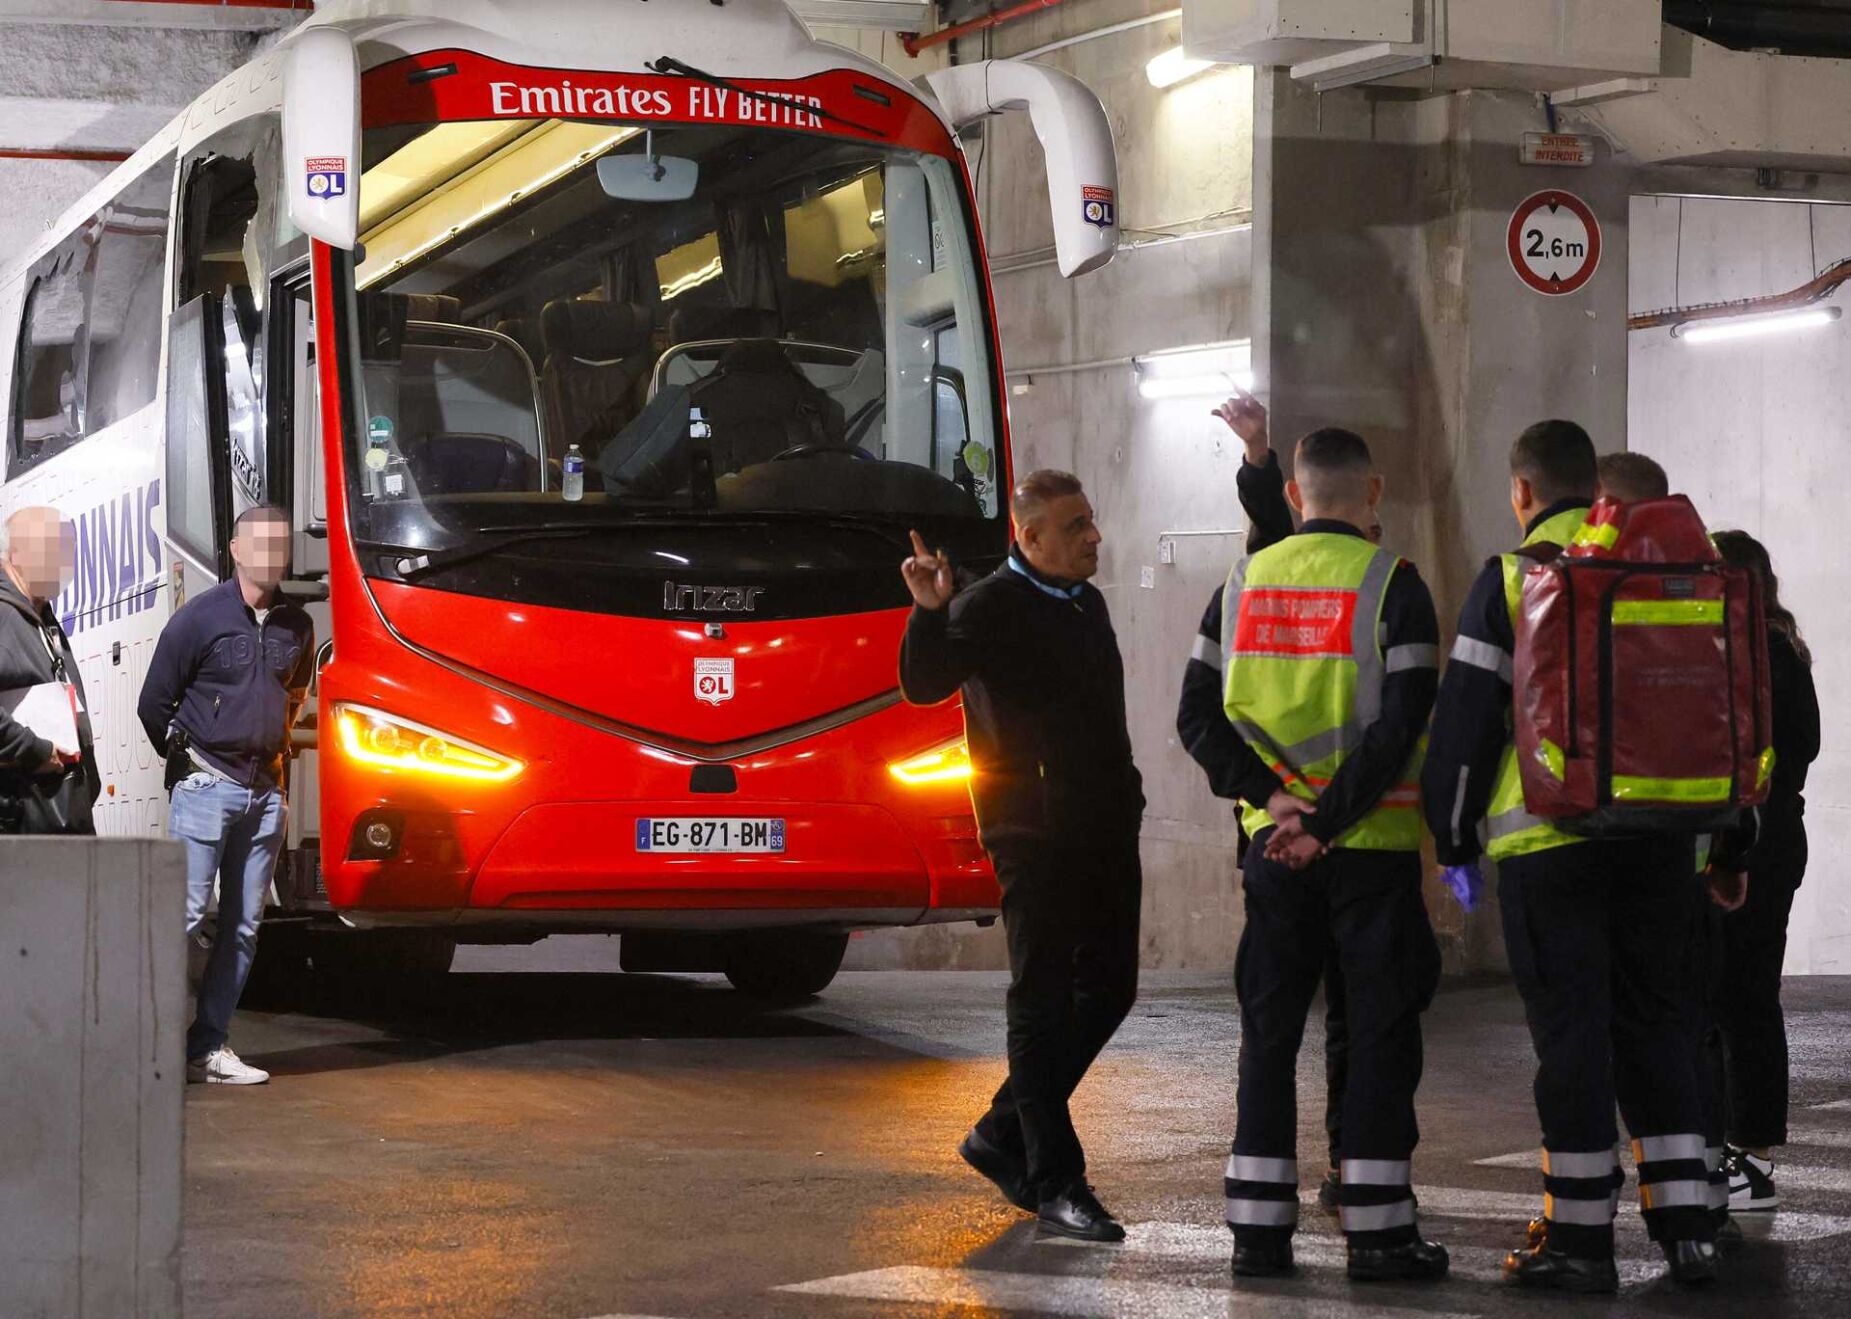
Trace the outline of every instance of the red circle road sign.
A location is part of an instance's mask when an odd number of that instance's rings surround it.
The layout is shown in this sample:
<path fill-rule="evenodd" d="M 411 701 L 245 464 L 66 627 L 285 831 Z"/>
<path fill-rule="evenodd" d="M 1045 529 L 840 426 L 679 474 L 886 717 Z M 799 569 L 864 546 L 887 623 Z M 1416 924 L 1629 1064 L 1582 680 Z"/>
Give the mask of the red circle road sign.
<path fill-rule="evenodd" d="M 1566 295 L 1578 291 L 1591 279 L 1599 264 L 1601 253 L 1600 225 L 1589 207 L 1578 196 L 1559 190 L 1546 190 L 1527 197 L 1513 212 L 1507 232 L 1507 247 L 1512 267 L 1524 284 L 1545 295 Z"/>

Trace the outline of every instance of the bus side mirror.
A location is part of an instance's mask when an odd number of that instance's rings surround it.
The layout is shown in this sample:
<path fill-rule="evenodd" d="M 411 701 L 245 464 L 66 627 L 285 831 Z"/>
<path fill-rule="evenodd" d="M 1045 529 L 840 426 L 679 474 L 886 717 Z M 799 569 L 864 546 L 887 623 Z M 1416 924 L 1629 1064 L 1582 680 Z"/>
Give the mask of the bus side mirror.
<path fill-rule="evenodd" d="M 1058 267 L 1068 278 L 1101 267 L 1111 259 L 1118 241 L 1116 156 L 1109 122 L 1099 99 L 1080 80 L 1059 70 L 1016 60 L 986 60 L 933 72 L 924 79 L 955 127 L 960 129 L 984 117 L 1009 110 L 1026 110 L 1045 157 Z"/>
<path fill-rule="evenodd" d="M 289 38 L 284 62 L 282 125 L 284 178 L 281 185 L 290 220 L 301 233 L 341 249 L 354 249 L 358 238 L 360 163 L 360 128 L 359 65 L 355 49 L 347 34 L 331 28 L 310 26 Z"/>

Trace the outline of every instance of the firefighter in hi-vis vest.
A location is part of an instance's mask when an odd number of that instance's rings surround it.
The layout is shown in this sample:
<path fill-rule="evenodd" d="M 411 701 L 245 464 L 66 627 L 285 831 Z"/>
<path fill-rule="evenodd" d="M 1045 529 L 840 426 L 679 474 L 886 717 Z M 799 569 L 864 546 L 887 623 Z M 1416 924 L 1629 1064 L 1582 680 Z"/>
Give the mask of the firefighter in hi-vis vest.
<path fill-rule="evenodd" d="M 1291 1237 L 1298 1217 L 1296 1058 L 1312 1000 L 1333 944 L 1346 991 L 1350 1038 L 1347 1081 L 1341 1103 L 1339 1204 L 1352 1279 L 1438 1279 L 1448 1270 L 1445 1248 L 1419 1237 L 1409 1161 L 1418 1137 L 1413 1101 L 1421 1072 L 1420 1016 L 1438 983 L 1439 955 L 1421 894 L 1418 752 L 1437 686 L 1438 628 L 1430 595 L 1414 568 L 1366 539 L 1384 484 L 1361 437 L 1331 428 L 1301 439 L 1287 496 L 1304 518 L 1299 532 L 1237 564 L 1227 584 L 1223 610 L 1226 714 L 1241 734 L 1246 765 L 1239 782 L 1251 844 L 1245 866 L 1245 923 L 1235 979 L 1241 1011 L 1237 1130 L 1224 1182 L 1236 1277 L 1278 1275 L 1292 1269 Z"/>
<path fill-rule="evenodd" d="M 1581 1292 L 1617 1291 L 1612 1232 L 1621 1172 L 1614 1113 L 1616 1098 L 1633 1140 L 1646 1225 L 1681 1282 L 1702 1282 L 1715 1276 L 1714 1224 L 1708 1209 L 1710 1171 L 1694 1052 L 1689 1037 L 1685 956 L 1697 911 L 1691 838 L 1662 835 L 1597 841 L 1568 834 L 1526 811 L 1512 737 L 1513 658 L 1523 576 L 1534 556 L 1570 543 L 1585 521 L 1599 481 L 1594 446 L 1579 425 L 1557 419 L 1530 426 L 1511 449 L 1511 504 L 1525 533 L 1522 551 L 1490 559 L 1469 592 L 1438 700 L 1421 786 L 1425 809 L 1442 865 L 1471 869 L 1479 861 L 1481 821 L 1500 880 L 1499 902 L 1508 957 L 1525 1006 L 1539 1064 L 1534 1087 L 1543 1143 L 1544 1223 L 1542 1238 L 1506 1257 L 1505 1272 L 1517 1284 Z"/>

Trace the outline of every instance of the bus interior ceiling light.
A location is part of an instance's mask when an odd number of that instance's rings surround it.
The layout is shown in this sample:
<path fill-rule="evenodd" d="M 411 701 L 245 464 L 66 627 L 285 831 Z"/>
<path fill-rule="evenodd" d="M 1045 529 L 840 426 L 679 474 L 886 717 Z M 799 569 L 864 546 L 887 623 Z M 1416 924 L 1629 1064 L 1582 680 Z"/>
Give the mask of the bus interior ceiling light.
<path fill-rule="evenodd" d="M 1227 396 L 1237 387 L 1250 391 L 1254 383 L 1251 367 L 1251 348 L 1248 340 L 1152 353 L 1133 358 L 1140 396 L 1148 400 Z"/>
<path fill-rule="evenodd" d="M 333 709 L 342 752 L 349 760 L 365 765 L 432 777 L 506 783 L 521 773 L 524 762 L 461 740 L 423 724 L 359 705 L 339 703 Z"/>
<path fill-rule="evenodd" d="M 1146 76 L 1152 87 L 1162 90 L 1181 83 L 1213 67 L 1214 61 L 1195 59 L 1187 56 L 1182 46 L 1178 45 L 1160 53 L 1149 60 L 1145 67 Z"/>
<path fill-rule="evenodd" d="M 1761 336 L 1788 331 L 1827 326 L 1841 319 L 1842 308 L 1835 306 L 1814 306 L 1774 312 L 1686 321 L 1672 327 L 1672 337 L 1694 344 Z"/>
<path fill-rule="evenodd" d="M 889 765 L 889 772 L 896 779 L 910 786 L 967 781 L 972 777 L 972 767 L 967 746 L 961 739 L 905 760 L 894 762 Z"/>

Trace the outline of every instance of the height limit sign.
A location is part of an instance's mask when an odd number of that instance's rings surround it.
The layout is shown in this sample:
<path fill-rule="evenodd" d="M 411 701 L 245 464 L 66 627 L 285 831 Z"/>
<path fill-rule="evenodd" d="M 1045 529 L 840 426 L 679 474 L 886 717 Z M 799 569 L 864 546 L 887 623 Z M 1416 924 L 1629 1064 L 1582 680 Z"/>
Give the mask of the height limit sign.
<path fill-rule="evenodd" d="M 1507 247 L 1514 271 L 1527 286 L 1544 295 L 1565 295 L 1575 293 L 1589 281 L 1600 264 L 1601 238 L 1598 222 L 1588 205 L 1574 194 L 1558 190 L 1546 190 L 1526 198 L 1513 212 L 1507 234 Z"/>

